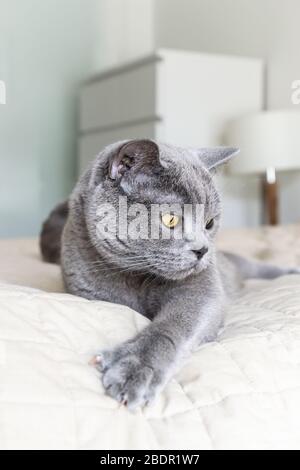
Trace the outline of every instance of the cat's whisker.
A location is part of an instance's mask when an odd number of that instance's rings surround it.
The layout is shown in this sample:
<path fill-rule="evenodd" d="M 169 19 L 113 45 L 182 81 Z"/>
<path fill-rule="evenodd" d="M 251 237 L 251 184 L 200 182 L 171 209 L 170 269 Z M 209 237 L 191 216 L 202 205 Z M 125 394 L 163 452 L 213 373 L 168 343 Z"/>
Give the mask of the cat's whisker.
<path fill-rule="evenodd" d="M 158 263 L 151 263 L 147 261 L 137 261 L 139 262 L 129 263 L 127 267 L 122 268 L 118 267 L 113 267 L 115 268 L 110 267 L 109 272 L 116 271 L 117 273 L 133 271 L 137 270 L 141 270 L 141 268 L 145 268 L 146 269 L 158 267 Z M 102 268 L 104 269 L 97 269 L 98 266 L 93 265 L 95 266 L 91 267 L 96 269 L 98 273 L 102 271 L 107 271 L 107 270 L 106 264 L 104 268 L 102 264 Z"/>

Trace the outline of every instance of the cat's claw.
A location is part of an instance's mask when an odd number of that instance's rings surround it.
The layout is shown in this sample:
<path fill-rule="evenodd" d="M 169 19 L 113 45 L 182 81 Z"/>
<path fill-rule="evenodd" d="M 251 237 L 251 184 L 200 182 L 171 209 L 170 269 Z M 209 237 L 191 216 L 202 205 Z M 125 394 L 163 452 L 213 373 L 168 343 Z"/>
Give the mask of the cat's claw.
<path fill-rule="evenodd" d="M 134 410 L 139 407 L 143 407 L 153 400 L 156 395 L 161 384 L 160 377 L 163 375 L 154 371 L 153 368 L 143 363 L 136 353 L 128 352 L 124 355 L 120 355 L 118 350 L 114 358 L 113 352 L 107 352 L 101 353 L 101 362 L 103 374 L 102 377 L 102 383 L 107 394 L 118 401 L 121 405 L 125 406 L 130 410 Z"/>
<path fill-rule="evenodd" d="M 98 355 L 94 356 L 89 362 L 89 365 L 95 366 L 99 366 L 97 365 L 101 364 L 102 359 L 100 355 Z"/>

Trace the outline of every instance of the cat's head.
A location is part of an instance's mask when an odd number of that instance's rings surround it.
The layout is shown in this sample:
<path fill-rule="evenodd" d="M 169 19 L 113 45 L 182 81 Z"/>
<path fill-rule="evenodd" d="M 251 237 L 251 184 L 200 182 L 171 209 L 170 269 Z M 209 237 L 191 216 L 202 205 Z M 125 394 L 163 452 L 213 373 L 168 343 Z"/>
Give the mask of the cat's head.
<path fill-rule="evenodd" d="M 85 204 L 86 221 L 92 243 L 105 259 L 126 272 L 133 271 L 156 275 L 166 279 L 177 280 L 201 271 L 209 265 L 214 255 L 214 241 L 219 226 L 221 210 L 219 194 L 213 182 L 213 174 L 217 167 L 227 162 L 238 150 L 233 148 L 205 148 L 199 149 L 181 148 L 148 140 L 133 140 L 114 144 L 106 148 L 97 158 L 92 167 L 89 178 Z"/>

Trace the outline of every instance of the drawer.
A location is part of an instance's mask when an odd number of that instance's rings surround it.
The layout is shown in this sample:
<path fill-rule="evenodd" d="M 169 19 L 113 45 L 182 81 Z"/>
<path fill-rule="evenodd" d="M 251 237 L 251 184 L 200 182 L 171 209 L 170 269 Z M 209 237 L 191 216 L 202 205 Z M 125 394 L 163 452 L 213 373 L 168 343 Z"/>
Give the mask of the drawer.
<path fill-rule="evenodd" d="M 156 101 L 155 97 L 156 93 L 156 64 L 159 59 L 156 57 L 151 57 L 146 63 L 141 62 L 128 68 L 124 67 L 101 75 L 97 78 L 85 84 L 81 92 L 80 99 L 80 131 L 102 130 L 121 124 L 132 123 L 156 117 Z"/>

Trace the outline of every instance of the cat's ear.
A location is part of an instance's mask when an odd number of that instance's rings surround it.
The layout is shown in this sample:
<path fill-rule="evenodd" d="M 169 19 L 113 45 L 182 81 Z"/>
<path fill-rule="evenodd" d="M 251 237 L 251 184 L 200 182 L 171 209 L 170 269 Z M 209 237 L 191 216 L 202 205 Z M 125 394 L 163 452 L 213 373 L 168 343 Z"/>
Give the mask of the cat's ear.
<path fill-rule="evenodd" d="M 142 171 L 146 172 L 150 170 L 152 172 L 154 168 L 158 167 L 160 165 L 159 160 L 159 149 L 156 143 L 147 139 L 141 140 L 133 140 L 123 144 L 115 154 L 111 157 L 109 169 L 109 174 L 111 179 L 118 180 L 128 172 L 132 172 L 136 173 Z"/>
<path fill-rule="evenodd" d="M 217 168 L 217 167 L 226 163 L 233 157 L 238 154 L 240 150 L 238 148 L 228 147 L 217 147 L 213 148 L 203 148 L 197 149 L 197 154 L 200 159 L 201 163 L 207 170 L 211 171 Z"/>

